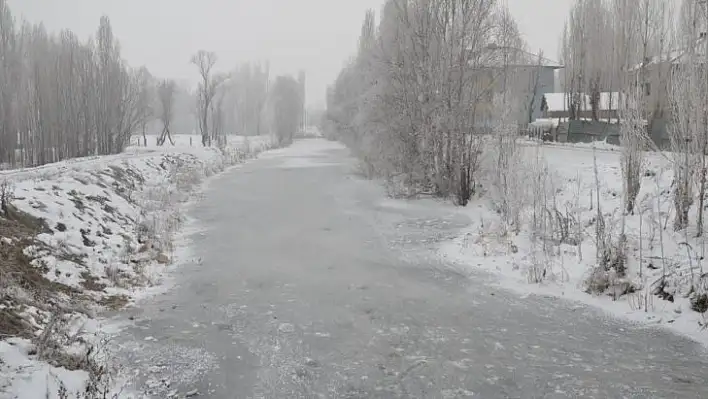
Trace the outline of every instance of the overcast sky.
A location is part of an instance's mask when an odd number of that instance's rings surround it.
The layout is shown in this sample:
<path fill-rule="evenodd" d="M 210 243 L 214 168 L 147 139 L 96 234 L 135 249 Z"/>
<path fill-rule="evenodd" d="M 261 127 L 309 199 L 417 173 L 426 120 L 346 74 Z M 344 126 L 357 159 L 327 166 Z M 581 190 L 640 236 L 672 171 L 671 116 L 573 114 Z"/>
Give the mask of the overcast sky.
<path fill-rule="evenodd" d="M 192 82 L 196 81 L 196 70 L 189 63 L 189 57 L 199 49 L 214 51 L 219 55 L 218 68 L 227 70 L 244 61 L 270 60 L 272 74 L 295 73 L 300 69 L 306 70 L 308 104 L 322 105 L 326 86 L 334 80 L 342 66 L 355 50 L 364 14 L 367 8 L 380 9 L 384 0 L 7 0 L 15 14 L 34 22 L 43 21 L 46 27 L 52 31 L 69 28 L 82 37 L 89 37 L 96 29 L 101 15 L 108 15 L 121 45 L 124 57 L 134 66 L 146 65 L 154 75 Z M 547 58 L 557 59 L 558 38 L 568 11 L 571 0 L 502 0 L 507 2 L 532 50 L 542 49 Z"/>

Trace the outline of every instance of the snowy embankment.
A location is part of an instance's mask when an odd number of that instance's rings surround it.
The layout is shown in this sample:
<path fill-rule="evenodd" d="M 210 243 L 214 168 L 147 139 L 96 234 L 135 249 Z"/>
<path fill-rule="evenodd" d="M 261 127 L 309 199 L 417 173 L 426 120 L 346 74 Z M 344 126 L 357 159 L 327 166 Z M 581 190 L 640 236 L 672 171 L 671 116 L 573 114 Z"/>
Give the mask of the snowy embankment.
<path fill-rule="evenodd" d="M 672 227 L 674 208 L 672 192 L 673 172 L 667 154 L 648 153 L 635 214 L 626 215 L 623 211 L 620 151 L 592 150 L 585 146 L 532 146 L 527 144 L 522 147 L 526 162 L 517 184 L 517 200 L 522 208 L 520 229 L 510 228 L 502 222 L 494 195 L 485 195 L 469 204 L 463 212 L 469 216 L 471 223 L 456 240 L 442 245 L 441 254 L 459 265 L 500 275 L 500 285 L 527 293 L 562 297 L 599 307 L 612 315 L 653 326 L 663 326 L 707 345 L 706 314 L 700 297 L 708 288 L 708 281 L 703 263 L 706 250 L 706 237 L 696 238 L 696 216 L 694 207 L 689 229 L 675 233 Z M 623 222 L 626 236 L 626 277 L 615 276 L 613 268 L 598 276 L 597 240 L 598 194 L 600 210 L 604 220 L 604 234 L 615 242 L 620 238 Z M 534 219 L 544 221 L 542 231 L 533 229 Z M 543 197 L 541 209 L 533 204 L 534 189 L 536 198 Z M 595 163 L 598 171 L 599 193 L 594 170 Z M 597 290 L 598 279 L 604 285 Z"/>
<path fill-rule="evenodd" d="M 69 397 L 93 398 L 103 397 L 102 391 L 115 385 L 102 329 L 95 317 L 101 310 L 121 308 L 160 284 L 173 262 L 176 249 L 173 240 L 183 220 L 183 203 L 192 198 L 206 178 L 244 161 L 273 146 L 269 137 L 232 137 L 223 149 L 201 147 L 199 137 L 177 136 L 175 146 L 156 147 L 148 141 L 148 147 L 130 147 L 123 154 L 72 160 L 30 169 L 0 172 L 0 196 L 3 206 L 0 212 L 0 367 L 0 397 L 40 398 L 60 396 L 65 387 Z M 95 392 L 77 395 L 87 387 Z"/>

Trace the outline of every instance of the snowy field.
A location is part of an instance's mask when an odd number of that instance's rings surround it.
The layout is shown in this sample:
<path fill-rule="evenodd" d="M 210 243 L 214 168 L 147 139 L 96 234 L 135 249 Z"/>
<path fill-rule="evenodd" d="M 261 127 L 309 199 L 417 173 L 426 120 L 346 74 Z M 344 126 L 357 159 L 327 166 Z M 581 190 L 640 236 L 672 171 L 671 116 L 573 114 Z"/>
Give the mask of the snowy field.
<path fill-rule="evenodd" d="M 591 294 L 589 288 L 592 272 L 597 264 L 595 232 L 598 209 L 594 165 L 596 156 L 599 181 L 599 202 L 608 234 L 618 239 L 623 221 L 622 202 L 622 184 L 619 148 L 601 142 L 594 151 L 591 145 L 538 145 L 533 142 L 523 142 L 522 147 L 526 157 L 524 171 L 516 182 L 519 202 L 524 204 L 519 232 L 511 232 L 501 223 L 493 193 L 471 203 L 463 211 L 473 222 L 455 241 L 442 245 L 441 255 L 471 270 L 481 270 L 500 275 L 500 285 L 529 294 L 558 296 L 600 307 L 610 314 L 648 325 L 665 327 L 708 345 L 705 315 L 691 309 L 690 298 L 707 289 L 703 261 L 706 250 L 706 238 L 696 238 L 695 205 L 688 230 L 676 233 L 672 227 L 674 211 L 671 187 L 673 174 L 667 154 L 648 153 L 635 214 L 624 218 L 627 240 L 627 277 L 619 278 L 609 273 L 604 277 L 610 284 L 603 294 Z M 541 212 L 549 216 L 547 222 L 555 243 L 549 244 L 532 239 L 531 224 L 534 215 L 532 202 L 534 179 L 538 179 L 547 205 Z"/>
<path fill-rule="evenodd" d="M 11 206 L 4 216 L 6 225 L 0 224 L 0 250 L 4 255 L 27 261 L 0 276 L 0 313 L 13 324 L 1 327 L 17 336 L 0 342 L 0 398 L 60 398 L 65 388 L 69 397 L 83 397 L 76 394 L 88 384 L 92 389 L 103 390 L 115 385 L 111 371 L 100 369 L 108 360 L 107 331 L 96 316 L 106 309 L 119 309 L 142 297 L 164 289 L 170 267 L 184 254 L 175 239 L 182 225 L 184 204 L 199 194 L 201 184 L 209 177 L 243 162 L 272 147 L 270 137 L 230 137 L 224 149 L 201 147 L 199 136 L 175 136 L 175 145 L 158 146 L 150 139 L 147 147 L 132 146 L 123 153 L 109 156 L 81 158 L 34 168 L 0 172 L 3 196 Z M 88 366 L 93 372 L 83 371 Z"/>

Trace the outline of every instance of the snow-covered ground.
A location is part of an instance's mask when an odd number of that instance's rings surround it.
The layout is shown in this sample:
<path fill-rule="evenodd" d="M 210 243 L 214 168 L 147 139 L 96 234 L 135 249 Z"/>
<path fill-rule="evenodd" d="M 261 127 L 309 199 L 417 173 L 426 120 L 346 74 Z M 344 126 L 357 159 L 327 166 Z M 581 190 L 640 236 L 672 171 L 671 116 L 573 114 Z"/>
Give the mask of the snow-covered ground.
<path fill-rule="evenodd" d="M 63 384 L 71 398 L 93 377 L 95 387 L 113 385 L 111 373 L 87 373 L 80 362 L 88 347 L 92 347 L 91 361 L 100 364 L 107 348 L 104 341 L 107 331 L 94 317 L 103 309 L 119 308 L 139 298 L 164 288 L 170 267 L 180 255 L 175 238 L 182 225 L 184 203 L 198 194 L 200 185 L 209 177 L 273 147 L 270 137 L 230 137 L 223 149 L 201 147 L 199 136 L 175 136 L 175 145 L 156 146 L 155 140 L 148 140 L 148 147 L 132 147 L 117 155 L 76 159 L 35 168 L 0 172 L 1 191 L 7 195 L 13 211 L 1 217 L 12 222 L 0 223 L 0 250 L 27 261 L 23 268 L 0 269 L 0 319 L 13 315 L 15 323 L 0 326 L 4 341 L 0 341 L 0 398 L 60 398 Z"/>
<path fill-rule="evenodd" d="M 463 210 L 473 222 L 455 241 L 443 244 L 440 254 L 464 267 L 498 274 L 502 285 L 526 293 L 557 296 L 593 305 L 606 310 L 609 314 L 653 326 L 665 327 L 708 345 L 707 316 L 691 309 L 690 298 L 698 291 L 705 292 L 707 283 L 703 258 L 706 251 L 706 238 L 696 238 L 695 207 L 691 219 L 692 223 L 687 231 L 675 232 L 672 227 L 674 212 L 671 186 L 673 174 L 668 154 L 648 153 L 635 215 L 626 215 L 628 270 L 626 278 L 616 278 L 610 273 L 603 277 L 610 281 L 610 288 L 600 296 L 587 293 L 589 277 L 597 264 L 595 235 L 597 214 L 597 196 L 594 166 L 596 156 L 599 179 L 599 202 L 607 230 L 617 241 L 622 224 L 622 182 L 619 149 L 600 142 L 597 152 L 589 145 L 538 145 L 526 141 L 522 147 L 526 157 L 525 175 L 519 180 L 518 201 L 526 203 L 522 216 L 522 226 L 518 233 L 510 232 L 502 224 L 492 195 L 474 201 Z M 531 228 L 534 176 L 542 181 L 547 203 L 547 211 L 551 213 L 549 230 L 559 231 L 560 220 L 568 221 L 569 239 L 563 244 L 542 245 L 541 240 L 532 239 Z M 630 285 L 637 291 L 624 294 Z M 579 241 L 579 245 L 568 245 L 571 240 Z"/>
<path fill-rule="evenodd" d="M 449 201 L 388 199 L 380 181 L 368 181 L 358 176 L 355 162 L 340 145 L 319 140 L 304 140 L 243 167 L 243 173 L 227 173 L 214 180 L 199 205 L 190 209 L 192 260 L 180 268 L 175 289 L 125 312 L 130 319 L 120 336 L 127 362 L 136 373 L 136 388 L 163 399 L 171 393 L 200 392 L 202 397 L 275 398 L 381 398 L 385 397 L 450 398 L 543 398 L 708 398 L 708 368 L 696 344 L 662 331 L 651 331 L 603 316 L 599 311 L 553 298 L 518 295 L 488 284 L 496 279 L 477 272 L 468 280 L 433 253 L 442 241 L 452 239 L 470 222 Z"/>
<path fill-rule="evenodd" d="M 175 240 L 182 225 L 182 205 L 197 194 L 206 178 L 245 159 L 246 147 L 256 153 L 269 147 L 270 141 L 264 138 L 233 138 L 225 150 L 205 149 L 198 145 L 199 137 L 177 137 L 176 146 L 131 147 L 123 154 L 82 159 L 0 174 L 0 182 L 10 182 L 14 207 L 44 221 L 35 243 L 23 251 L 48 283 L 64 288 L 50 298 L 51 307 L 41 307 L 33 297 L 37 292 L 20 284 L 0 284 L 0 312 L 12 311 L 23 319 L 28 331 L 0 342 L 0 398 L 58 398 L 63 384 L 71 395 L 93 377 L 95 387 L 117 386 L 112 373 L 89 373 L 52 354 L 52 342 L 79 360 L 88 345 L 95 348 L 92 358 L 98 362 L 108 354 L 105 340 L 109 331 L 95 316 L 101 308 L 119 307 L 168 287 L 169 268 L 186 255 Z M 529 294 L 558 296 L 604 308 L 611 314 L 653 326 L 664 326 L 708 345 L 704 316 L 690 308 L 691 286 L 702 282 L 705 239 L 695 239 L 695 222 L 687 232 L 675 233 L 671 227 L 673 213 L 671 191 L 672 171 L 666 154 L 647 154 L 647 166 L 635 214 L 626 217 L 629 274 L 623 280 L 607 276 L 611 288 L 600 296 L 586 293 L 588 279 L 596 264 L 595 222 L 597 209 L 594 163 L 600 179 L 599 204 L 607 225 L 616 239 L 623 218 L 620 152 L 607 144 L 596 150 L 586 145 L 540 145 L 527 141 L 519 148 L 527 156 L 519 182 L 519 202 L 526 204 L 519 233 L 512 233 L 502 224 L 490 191 L 459 211 L 465 213 L 472 222 L 458 238 L 441 246 L 440 254 L 470 270 L 474 269 L 498 274 L 500 285 Z M 532 180 L 541 176 L 547 209 L 557 218 L 568 220 L 568 233 L 581 245 L 557 244 L 544 246 L 530 236 Z M 269 152 L 265 157 L 281 157 L 278 168 L 306 168 L 331 165 L 326 153 L 339 145 L 317 140 L 305 151 L 300 147 Z M 0 250 L 21 244 L 21 238 L 1 228 Z M 629 285 L 637 291 L 613 298 L 612 293 L 624 292 Z M 658 283 L 663 280 L 662 296 L 656 295 Z"/>
<path fill-rule="evenodd" d="M 535 146 L 542 145 L 548 148 L 558 147 L 561 148 L 569 148 L 577 150 L 581 150 L 584 149 L 590 151 L 607 151 L 614 152 L 621 151 L 621 147 L 609 143 L 605 141 L 599 141 L 584 143 L 572 143 L 550 142 L 543 142 L 537 139 L 522 138 L 518 140 L 518 143 L 525 146 Z"/>

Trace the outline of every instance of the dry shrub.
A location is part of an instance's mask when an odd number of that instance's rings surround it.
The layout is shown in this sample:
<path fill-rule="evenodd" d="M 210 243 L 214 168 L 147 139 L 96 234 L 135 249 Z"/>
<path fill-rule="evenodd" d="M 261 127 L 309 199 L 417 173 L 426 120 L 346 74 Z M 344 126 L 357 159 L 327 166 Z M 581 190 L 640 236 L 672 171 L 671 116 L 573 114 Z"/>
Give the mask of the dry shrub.
<path fill-rule="evenodd" d="M 619 284 L 623 285 L 628 271 L 627 238 L 625 234 L 615 235 L 611 226 L 607 226 L 604 217 L 600 216 L 595 222 L 597 224 L 596 231 L 597 261 L 597 265 L 591 272 L 589 278 L 585 280 L 586 292 L 596 294 L 605 293 L 610 287 L 615 287 Z M 626 292 L 619 293 L 612 293 L 615 298 L 625 294 Z M 627 292 L 631 290 L 628 286 Z"/>
<path fill-rule="evenodd" d="M 62 381 L 58 381 L 58 390 L 57 394 L 60 399 L 68 398 L 72 397 L 78 399 L 118 399 L 123 391 L 115 392 L 116 379 L 119 373 L 119 367 L 111 362 L 111 354 L 108 350 L 109 343 L 106 338 L 101 338 L 98 343 L 89 344 L 82 353 L 72 356 L 75 362 L 83 367 L 79 369 L 86 371 L 88 376 L 83 389 L 79 392 L 74 392 L 70 397 L 68 389 Z"/>
<path fill-rule="evenodd" d="M 705 293 L 700 293 L 693 296 L 690 301 L 691 305 L 691 309 L 697 312 L 702 313 L 706 313 L 708 310 L 708 294 L 704 292 Z"/>
<path fill-rule="evenodd" d="M 12 201 L 14 197 L 14 189 L 11 183 L 5 180 L 0 183 L 0 210 L 3 214 L 7 214 L 8 210 L 8 207 Z"/>
<path fill-rule="evenodd" d="M 591 271 L 590 275 L 585 281 L 586 292 L 596 294 L 603 293 L 612 288 L 612 294 L 615 299 L 633 289 L 629 283 L 625 292 L 615 292 L 617 286 L 626 286 L 624 280 L 626 276 L 628 267 L 627 246 L 627 237 L 624 231 L 624 218 L 618 223 L 614 219 L 608 224 L 603 213 L 600 198 L 600 179 L 596 157 L 594 153 L 593 160 L 594 176 L 595 180 L 594 199 L 596 206 L 596 215 L 594 220 L 597 266 Z M 622 228 L 621 232 L 617 235 L 613 228 L 619 224 Z"/>
<path fill-rule="evenodd" d="M 115 287 L 124 288 L 128 288 L 132 285 L 132 281 L 129 277 L 121 267 L 116 265 L 106 265 L 104 268 L 104 272 L 105 276 Z"/>
<path fill-rule="evenodd" d="M 627 295 L 628 303 L 632 310 L 642 310 L 646 312 L 653 311 L 655 310 L 654 301 L 653 302 L 654 296 L 650 294 L 649 290 L 638 290 L 635 292 Z"/>
<path fill-rule="evenodd" d="M 71 393 L 71 397 L 79 399 L 97 399 L 118 398 L 117 394 L 111 394 L 115 384 L 115 379 L 119 371 L 118 365 L 111 361 L 114 357 L 110 350 L 110 342 L 106 335 L 99 334 L 88 337 L 82 327 L 75 331 L 71 331 L 70 324 L 72 315 L 55 310 L 51 315 L 41 334 L 34 339 L 34 351 L 30 353 L 36 355 L 38 359 L 58 368 L 63 368 L 71 371 L 80 370 L 87 372 L 88 378 L 82 391 Z M 58 388 L 57 395 L 61 398 L 69 398 L 70 394 L 62 381 L 57 380 Z M 79 347 L 79 351 L 67 349 Z"/>
<path fill-rule="evenodd" d="M 516 143 L 516 137 L 508 133 L 500 133 L 493 149 L 493 161 L 487 167 L 490 182 L 488 191 L 499 215 L 506 224 L 510 232 L 518 233 L 521 229 L 522 221 L 522 212 L 528 204 L 527 187 L 525 183 L 527 176 L 525 172 L 528 166 L 526 157 Z"/>

